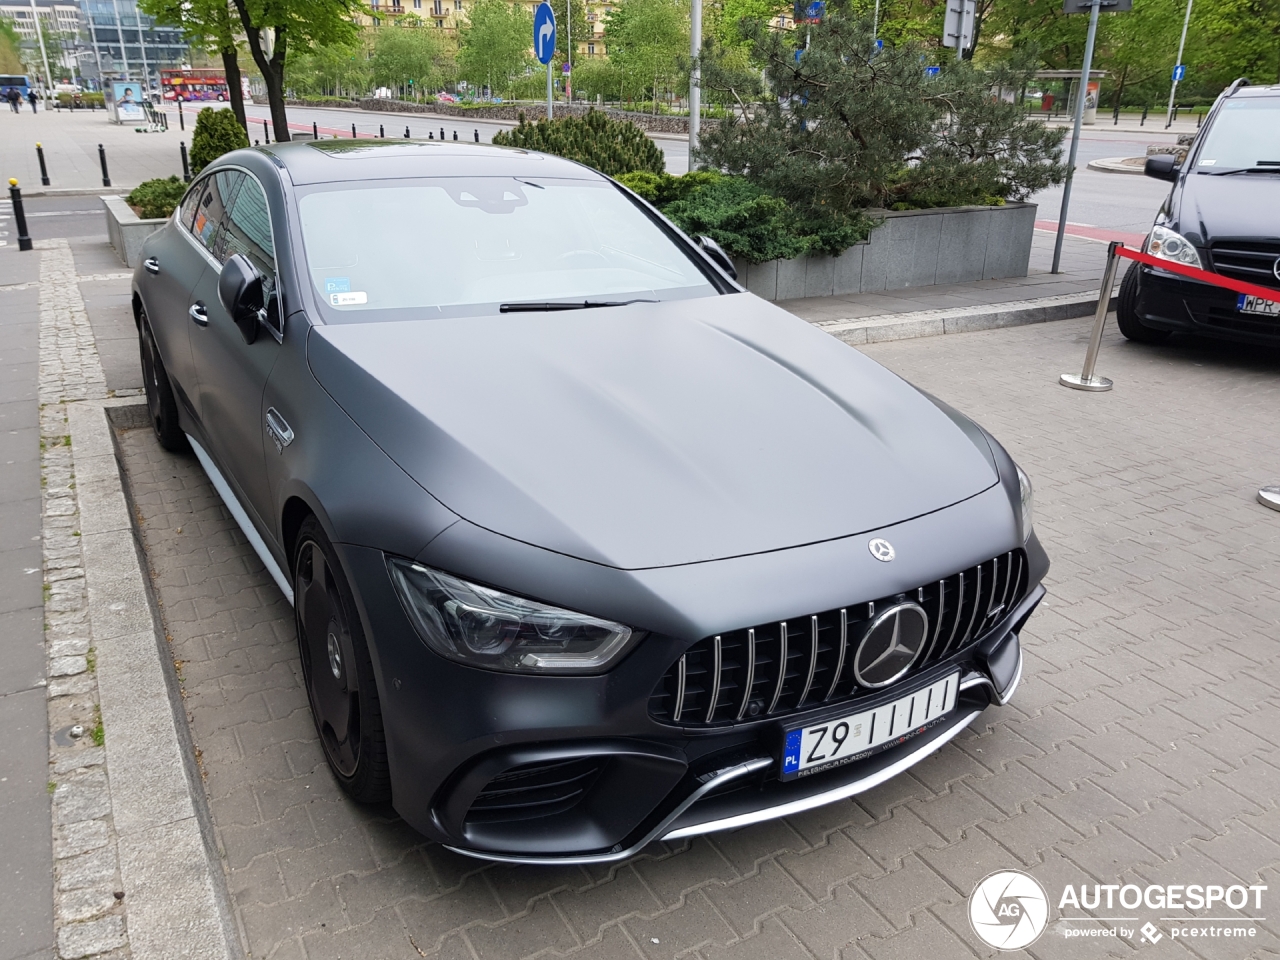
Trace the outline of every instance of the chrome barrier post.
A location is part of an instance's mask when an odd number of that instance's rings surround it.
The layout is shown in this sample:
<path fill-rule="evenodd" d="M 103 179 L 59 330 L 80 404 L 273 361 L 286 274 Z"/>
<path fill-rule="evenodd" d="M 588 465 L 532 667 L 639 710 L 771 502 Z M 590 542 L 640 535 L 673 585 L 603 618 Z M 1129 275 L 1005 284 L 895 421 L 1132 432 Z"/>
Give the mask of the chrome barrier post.
<path fill-rule="evenodd" d="M 1261 488 L 1258 493 L 1257 498 L 1260 503 L 1276 511 L 1280 511 L 1280 485 L 1272 485 Z"/>
<path fill-rule="evenodd" d="M 1116 250 L 1123 245 L 1113 240 L 1108 246 L 1108 258 L 1101 287 L 1094 325 L 1081 374 L 1062 374 L 1059 379 L 1061 385 L 1074 389 L 1095 392 L 1111 391 L 1114 382 L 1106 377 L 1094 377 L 1095 368 L 1107 315 L 1120 259 Z"/>

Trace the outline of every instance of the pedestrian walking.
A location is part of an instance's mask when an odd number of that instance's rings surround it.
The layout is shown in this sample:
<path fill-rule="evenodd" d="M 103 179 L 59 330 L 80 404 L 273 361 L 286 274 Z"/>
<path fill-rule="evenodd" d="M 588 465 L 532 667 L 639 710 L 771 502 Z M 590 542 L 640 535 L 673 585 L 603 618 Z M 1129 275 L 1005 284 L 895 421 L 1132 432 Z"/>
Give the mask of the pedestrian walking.
<path fill-rule="evenodd" d="M 27 97 L 32 109 L 33 114 L 37 112 L 37 104 L 38 98 L 36 92 L 33 90 L 29 90 Z"/>
<path fill-rule="evenodd" d="M 21 94 L 15 87 L 9 87 L 5 93 L 5 98 L 8 102 L 13 113 L 20 113 L 20 106 Z"/>

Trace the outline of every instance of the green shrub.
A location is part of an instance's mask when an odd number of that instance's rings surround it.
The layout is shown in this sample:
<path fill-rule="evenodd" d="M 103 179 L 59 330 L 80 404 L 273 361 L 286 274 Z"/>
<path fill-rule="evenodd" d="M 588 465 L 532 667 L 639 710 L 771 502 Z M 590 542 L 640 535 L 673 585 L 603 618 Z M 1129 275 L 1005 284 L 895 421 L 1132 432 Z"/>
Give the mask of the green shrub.
<path fill-rule="evenodd" d="M 139 210 L 139 216 L 145 219 L 168 218 L 181 201 L 187 186 L 175 175 L 168 178 L 147 180 L 137 187 L 126 197 L 126 202 Z"/>
<path fill-rule="evenodd" d="M 100 107 L 104 106 L 104 95 L 100 92 L 86 92 L 81 94 L 81 101 L 86 107 L 91 105 L 95 107 Z"/>
<path fill-rule="evenodd" d="M 722 177 L 717 171 L 699 170 L 683 175 L 673 175 L 665 172 L 655 173 L 646 170 L 622 174 L 617 179 L 644 199 L 657 206 L 662 207 L 677 200 L 684 199 L 697 189 L 716 182 Z"/>
<path fill-rule="evenodd" d="M 598 111 L 590 110 L 585 117 L 565 117 L 528 123 L 521 112 L 518 127 L 494 134 L 493 143 L 553 154 L 586 164 L 609 176 L 617 176 L 636 171 L 648 171 L 658 175 L 666 169 L 662 152 L 645 134 L 641 128 L 627 121 L 615 120 Z"/>
<path fill-rule="evenodd" d="M 249 146 L 248 136 L 231 110 L 206 108 L 198 112 L 190 153 L 190 162 L 193 174 L 198 172 L 218 157 L 228 152 Z"/>

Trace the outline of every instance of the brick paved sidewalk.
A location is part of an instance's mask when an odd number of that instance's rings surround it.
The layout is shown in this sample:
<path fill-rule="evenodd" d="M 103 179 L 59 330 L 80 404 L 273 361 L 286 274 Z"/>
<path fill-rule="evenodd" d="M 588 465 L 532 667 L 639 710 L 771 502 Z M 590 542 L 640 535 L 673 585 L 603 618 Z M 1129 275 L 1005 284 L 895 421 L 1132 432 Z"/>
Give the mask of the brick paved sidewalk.
<path fill-rule="evenodd" d="M 192 458 L 163 453 L 145 429 L 122 433 L 121 446 L 155 588 L 180 678 L 243 944 L 251 957 L 466 958 L 482 960 L 545 956 L 791 960 L 990 957 L 968 928 L 965 900 L 976 882 L 995 869 L 1025 868 L 1055 896 L 1068 883 L 1266 884 L 1280 896 L 1280 695 L 1280 522 L 1251 498 L 1258 487 L 1280 475 L 1273 416 L 1280 407 L 1280 355 L 1184 340 L 1144 348 L 1107 337 L 1099 369 L 1118 383 L 1109 395 L 1080 394 L 1055 385 L 1057 374 L 1080 366 L 1088 322 L 1065 322 L 875 345 L 865 352 L 992 428 L 1037 483 L 1037 527 L 1053 559 L 1048 598 L 1023 634 L 1027 673 L 1012 705 L 984 713 L 972 729 L 916 769 L 858 798 L 789 819 L 681 844 L 653 846 L 632 861 L 610 867 L 538 869 L 484 865 L 428 844 L 385 809 L 362 809 L 345 800 L 324 766 L 300 681 L 291 613 Z M 1051 909 L 1055 924 L 1028 953 L 1040 959 L 1143 955 L 1235 959 L 1280 956 L 1280 922 L 1264 911 L 1247 941 L 1175 939 L 1160 910 L 1131 910 L 1163 931 L 1156 947 L 1121 938 L 1067 939 L 1066 930 L 1114 929 L 1116 922 L 1063 920 L 1085 911 Z"/>

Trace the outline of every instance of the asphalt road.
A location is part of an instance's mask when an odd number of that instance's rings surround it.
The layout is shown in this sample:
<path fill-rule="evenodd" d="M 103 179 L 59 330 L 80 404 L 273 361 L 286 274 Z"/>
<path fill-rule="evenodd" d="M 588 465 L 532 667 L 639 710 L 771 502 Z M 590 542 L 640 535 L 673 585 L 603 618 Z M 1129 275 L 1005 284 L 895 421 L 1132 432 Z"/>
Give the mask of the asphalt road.
<path fill-rule="evenodd" d="M 1140 176 L 1102 172 L 1087 169 L 1087 163 L 1096 159 L 1144 155 L 1149 144 L 1174 143 L 1174 136 L 1154 128 L 1150 134 L 1107 131 L 1101 127 L 1082 131 L 1067 220 L 1069 225 L 1143 236 L 1149 229 L 1158 209 L 1168 194 L 1171 185 Z M 1038 192 L 1029 199 L 1040 206 L 1038 219 L 1057 223 L 1062 199 L 1062 187 L 1058 186 Z M 1070 134 L 1063 145 L 1064 157 L 1070 149 Z"/>

